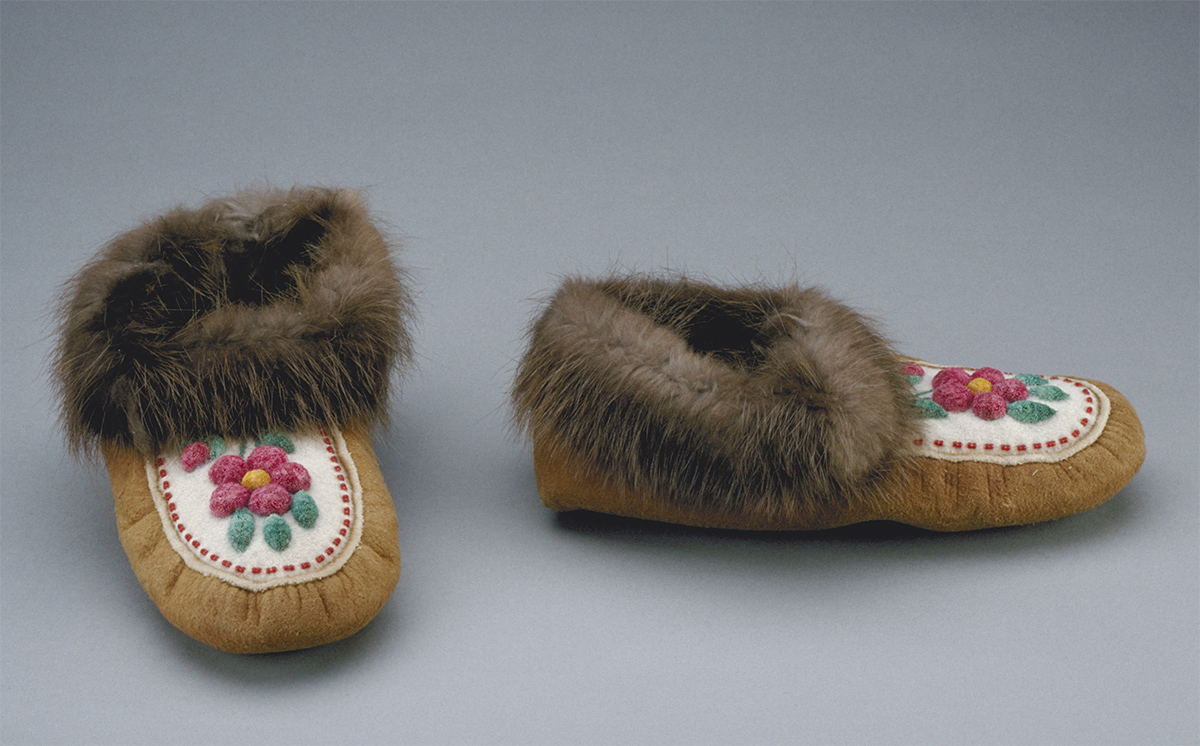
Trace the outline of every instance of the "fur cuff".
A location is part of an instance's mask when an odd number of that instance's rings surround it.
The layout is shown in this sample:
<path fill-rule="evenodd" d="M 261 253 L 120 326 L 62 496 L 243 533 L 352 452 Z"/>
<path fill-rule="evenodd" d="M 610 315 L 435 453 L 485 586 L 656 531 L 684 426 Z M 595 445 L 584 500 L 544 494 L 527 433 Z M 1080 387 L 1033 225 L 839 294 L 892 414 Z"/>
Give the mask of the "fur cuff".
<path fill-rule="evenodd" d="M 901 360 L 862 316 L 815 289 L 722 288 L 694 281 L 628 276 L 599 281 L 568 279 L 532 327 L 529 348 L 519 367 L 513 393 L 517 423 L 537 442 L 575 451 L 625 487 L 648 492 L 679 505 L 780 515 L 818 506 L 866 499 L 885 472 L 899 462 L 919 430 Z"/>
<path fill-rule="evenodd" d="M 61 315 L 61 333 L 54 369 L 62 396 L 62 412 L 71 445 L 86 450 L 102 441 L 133 446 L 148 452 L 210 434 L 246 438 L 271 430 L 295 430 L 323 424 L 371 424 L 386 413 L 390 372 L 396 362 L 409 357 L 411 344 L 404 326 L 411 301 L 390 259 L 386 241 L 373 224 L 357 192 L 316 188 L 245 193 L 191 210 L 179 208 L 115 239 L 69 283 Z"/>

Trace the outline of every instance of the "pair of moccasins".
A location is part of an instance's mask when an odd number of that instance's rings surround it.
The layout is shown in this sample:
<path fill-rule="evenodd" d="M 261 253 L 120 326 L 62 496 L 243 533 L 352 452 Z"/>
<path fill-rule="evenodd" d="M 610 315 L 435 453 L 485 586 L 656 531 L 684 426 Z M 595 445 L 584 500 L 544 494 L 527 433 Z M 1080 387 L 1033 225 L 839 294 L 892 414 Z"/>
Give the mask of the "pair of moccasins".
<path fill-rule="evenodd" d="M 74 278 L 67 293 L 55 366 L 69 440 L 78 451 L 102 454 L 112 480 L 119 536 L 139 581 L 169 621 L 194 638 L 223 650 L 247 653 L 300 649 L 342 639 L 366 625 L 383 606 L 400 576 L 397 517 L 369 439 L 371 430 L 387 416 L 390 373 L 410 358 L 410 296 L 359 194 L 341 189 L 296 189 L 242 194 L 192 210 L 176 209 L 114 240 Z M 814 288 L 723 287 L 677 278 L 625 276 L 566 280 L 534 323 L 512 392 L 516 418 L 531 440 L 539 497 L 552 510 L 584 510 L 705 527 L 804 531 L 884 519 L 944 531 L 1026 524 L 1084 511 L 1114 496 L 1144 461 L 1143 429 L 1130 403 L 1111 386 L 1078 378 L 931 364 L 896 354 L 865 318 Z"/>

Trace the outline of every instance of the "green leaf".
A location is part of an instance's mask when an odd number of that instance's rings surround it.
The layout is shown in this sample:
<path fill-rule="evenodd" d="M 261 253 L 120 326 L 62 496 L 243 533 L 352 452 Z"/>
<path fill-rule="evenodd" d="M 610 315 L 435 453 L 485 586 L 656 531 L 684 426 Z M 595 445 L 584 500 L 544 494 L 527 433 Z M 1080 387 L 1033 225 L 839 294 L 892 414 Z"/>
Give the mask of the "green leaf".
<path fill-rule="evenodd" d="M 1039 385 L 1028 388 L 1030 395 L 1049 401 L 1060 401 L 1068 398 L 1069 395 L 1059 387 L 1052 385 Z"/>
<path fill-rule="evenodd" d="M 312 528 L 318 518 L 319 512 L 316 503 L 309 493 L 305 491 L 298 491 L 293 497 L 290 510 L 293 516 L 301 527 L 308 529 Z"/>
<path fill-rule="evenodd" d="M 227 531 L 227 535 L 230 543 L 236 551 L 243 552 L 249 545 L 254 535 L 255 523 L 253 514 L 246 508 L 239 508 L 231 517 Z"/>
<path fill-rule="evenodd" d="M 1048 384 L 1048 381 L 1044 378 L 1040 376 L 1032 374 L 1017 374 L 1015 377 L 1027 386 L 1039 386 Z"/>
<path fill-rule="evenodd" d="M 912 375 L 907 377 L 911 385 L 915 385 L 919 383 L 923 380 L 923 376 Z"/>
<path fill-rule="evenodd" d="M 913 400 L 914 405 L 921 413 L 924 418 L 931 419 L 938 419 L 948 417 L 948 413 L 943 407 L 929 399 L 919 398 Z"/>
<path fill-rule="evenodd" d="M 262 434 L 255 439 L 256 445 L 272 445 L 282 448 L 286 453 L 291 454 L 295 451 L 295 446 L 291 439 L 279 432 L 271 431 Z"/>
<path fill-rule="evenodd" d="M 1008 404 L 1008 415 L 1021 422 L 1031 424 L 1045 420 L 1053 416 L 1057 412 L 1046 404 L 1024 400 Z"/>
<path fill-rule="evenodd" d="M 212 436 L 204 439 L 204 441 L 209 447 L 210 451 L 210 458 L 214 459 L 225 453 L 226 447 L 224 439 L 219 436 Z"/>
<path fill-rule="evenodd" d="M 286 521 L 279 514 L 273 514 L 267 518 L 264 524 L 264 538 L 269 547 L 277 551 L 282 551 L 287 548 L 290 543 L 291 535 L 291 531 Z"/>

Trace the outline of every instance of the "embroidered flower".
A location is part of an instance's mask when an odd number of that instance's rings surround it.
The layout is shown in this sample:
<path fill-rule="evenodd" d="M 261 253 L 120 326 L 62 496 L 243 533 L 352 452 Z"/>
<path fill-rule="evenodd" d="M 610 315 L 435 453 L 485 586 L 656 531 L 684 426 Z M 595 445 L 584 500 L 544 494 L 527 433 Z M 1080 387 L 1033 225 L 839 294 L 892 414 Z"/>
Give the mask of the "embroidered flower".
<path fill-rule="evenodd" d="M 254 536 L 256 524 L 255 516 L 264 517 L 263 536 L 268 546 L 277 551 L 285 550 L 291 541 L 291 528 L 283 516 L 290 513 L 298 525 L 307 529 L 314 525 L 318 516 L 316 504 L 307 491 L 311 485 L 311 476 L 304 466 L 288 459 L 290 442 L 285 436 L 270 434 L 256 440 L 258 444 L 247 456 L 231 453 L 219 456 L 208 469 L 208 477 L 215 487 L 210 497 L 209 507 L 214 517 L 231 519 L 226 533 L 231 544 L 239 553 L 248 547 Z M 185 470 L 190 472 L 224 450 L 224 443 L 219 441 L 219 450 L 214 447 L 214 440 L 193 442 L 183 450 L 181 457 Z"/>
<path fill-rule="evenodd" d="M 1028 399 L 1028 389 L 1020 380 L 1007 378 L 995 368 L 981 368 L 970 374 L 965 370 L 957 367 L 944 369 L 934 376 L 932 401 L 942 407 L 948 412 L 961 412 L 970 409 L 977 417 L 987 420 L 1000 419 L 1006 415 L 1009 403 Z"/>
<path fill-rule="evenodd" d="M 959 367 L 941 369 L 932 379 L 932 390 L 918 395 L 915 402 L 925 418 L 943 418 L 949 414 L 969 411 L 982 420 L 996 420 L 1009 416 L 1026 423 L 1038 422 L 1053 415 L 1056 411 L 1043 403 L 1027 401 L 1031 394 L 1045 400 L 1059 400 L 1067 397 L 1066 393 L 1039 376 L 1021 375 L 1009 378 L 996 368 L 984 367 L 971 372 Z M 905 366 L 905 372 L 916 384 L 924 375 L 924 370 L 917 366 L 910 364 Z"/>
<path fill-rule="evenodd" d="M 207 461 L 224 453 L 225 447 L 223 439 L 219 437 L 213 437 L 205 440 L 192 443 L 181 452 L 181 461 L 186 473 L 190 473 Z"/>

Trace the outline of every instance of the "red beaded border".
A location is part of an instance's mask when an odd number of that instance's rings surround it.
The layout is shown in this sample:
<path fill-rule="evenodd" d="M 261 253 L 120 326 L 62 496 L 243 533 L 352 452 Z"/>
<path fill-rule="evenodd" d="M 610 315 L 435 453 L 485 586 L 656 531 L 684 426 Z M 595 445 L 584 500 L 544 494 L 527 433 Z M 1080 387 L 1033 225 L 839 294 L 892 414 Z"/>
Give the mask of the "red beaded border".
<path fill-rule="evenodd" d="M 962 453 L 979 450 L 994 451 L 998 449 L 1002 452 L 1026 452 L 1031 448 L 1036 451 L 1053 448 L 1069 444 L 1071 440 L 1081 437 L 1082 430 L 1076 428 L 1071 431 L 1070 436 L 1062 436 L 1054 440 L 1047 441 L 1030 444 L 1005 444 L 985 443 L 981 445 L 976 442 L 950 441 L 949 443 L 940 439 L 932 441 L 932 446 L 939 448 L 952 448 L 956 451 Z M 1084 412 L 1090 415 L 1094 413 L 1094 406 L 1095 402 L 1091 391 L 1081 383 L 1069 378 L 1050 376 L 1047 380 L 1071 383 L 1085 394 L 1087 406 Z M 1079 423 L 1080 427 L 1086 427 L 1091 421 L 1089 417 L 1083 417 Z M 914 439 L 913 444 L 917 446 L 925 445 L 924 439 Z"/>
<path fill-rule="evenodd" d="M 342 493 L 343 513 L 347 518 L 343 519 L 343 526 L 327 548 L 311 561 L 304 562 L 298 565 L 292 564 L 268 567 L 249 567 L 233 564 L 232 560 L 222 560 L 218 554 L 212 553 L 190 534 L 180 520 L 170 490 L 170 482 L 166 479 L 165 460 L 160 456 L 156 462 L 160 484 L 172 520 L 177 532 L 184 542 L 199 550 L 200 556 L 226 569 L 231 569 L 240 574 L 271 575 L 282 571 L 286 573 L 309 570 L 313 567 L 313 563 L 320 564 L 335 553 L 336 549 L 348 535 L 352 525 L 350 504 L 351 500 L 344 473 L 328 433 L 323 429 L 319 431 L 330 457 Z"/>

